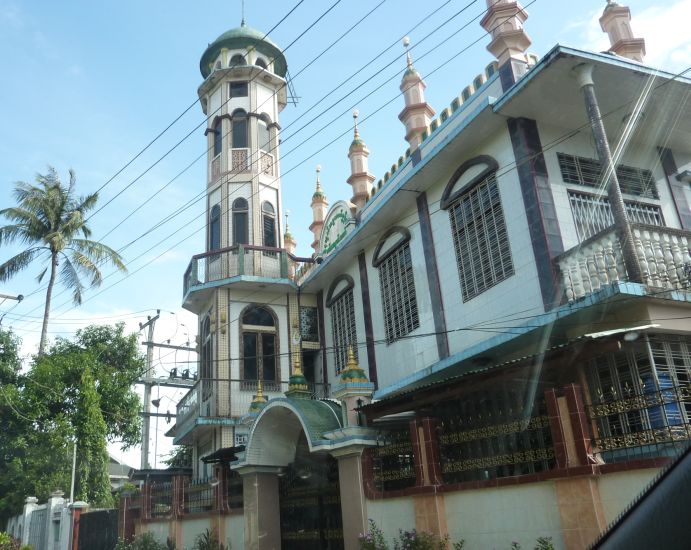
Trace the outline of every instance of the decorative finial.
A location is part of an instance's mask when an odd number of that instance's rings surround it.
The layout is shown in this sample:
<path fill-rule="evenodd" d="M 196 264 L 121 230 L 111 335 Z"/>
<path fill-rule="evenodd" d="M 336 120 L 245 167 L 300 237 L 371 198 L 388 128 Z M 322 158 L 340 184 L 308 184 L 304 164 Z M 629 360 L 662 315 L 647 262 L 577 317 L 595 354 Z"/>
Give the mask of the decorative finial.
<path fill-rule="evenodd" d="M 258 380 L 257 381 L 257 389 L 256 400 L 260 400 L 264 398 L 262 380 L 260 379 Z"/>
<path fill-rule="evenodd" d="M 246 26 L 245 19 L 245 5 L 244 0 L 242 0 L 241 5 L 241 12 L 242 16 L 241 23 L 241 27 L 245 27 Z"/>
<path fill-rule="evenodd" d="M 355 355 L 352 346 L 348 347 L 347 355 L 347 359 L 346 368 L 349 369 L 357 368 L 359 365 L 355 357 Z"/>
<path fill-rule="evenodd" d="M 411 55 L 409 51 L 410 39 L 408 36 L 405 36 L 402 41 L 403 45 L 406 50 L 407 67 L 412 69 L 412 59 Z"/>
<path fill-rule="evenodd" d="M 300 352 L 299 352 L 295 354 L 293 364 L 293 374 L 298 376 L 302 376 L 303 374 L 301 369 L 300 356 Z"/>
<path fill-rule="evenodd" d="M 358 122 L 357 122 L 359 114 L 359 110 L 355 109 L 352 114 L 354 121 L 354 138 L 357 139 L 359 138 Z"/>
<path fill-rule="evenodd" d="M 285 232 L 288 233 L 289 233 L 289 220 L 290 210 L 285 210 L 285 214 L 284 212 L 286 222 L 285 223 L 285 228 L 286 226 Z"/>
<path fill-rule="evenodd" d="M 322 191 L 320 181 L 320 179 L 321 165 L 317 165 L 316 168 L 316 191 L 320 192 Z"/>

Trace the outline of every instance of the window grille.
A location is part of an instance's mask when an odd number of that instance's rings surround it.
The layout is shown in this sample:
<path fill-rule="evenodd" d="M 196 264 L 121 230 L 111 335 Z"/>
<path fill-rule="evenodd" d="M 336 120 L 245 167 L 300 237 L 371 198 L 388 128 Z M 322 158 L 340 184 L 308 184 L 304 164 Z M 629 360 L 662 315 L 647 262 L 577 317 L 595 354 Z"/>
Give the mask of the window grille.
<path fill-rule="evenodd" d="M 579 240 L 583 241 L 595 235 L 613 225 L 614 221 L 608 198 L 570 191 L 568 194 Z M 625 206 L 629 222 L 660 226 L 664 226 L 664 220 L 659 206 L 632 201 L 625 201 Z"/>
<path fill-rule="evenodd" d="M 347 361 L 348 348 L 351 347 L 357 360 L 358 355 L 357 340 L 356 332 L 353 293 L 352 289 L 349 289 L 331 303 L 331 319 L 335 362 L 337 375 L 345 368 Z"/>
<path fill-rule="evenodd" d="M 386 337 L 389 343 L 402 337 L 419 327 L 419 320 L 409 242 L 406 242 L 390 254 L 379 266 L 379 275 L 384 314 Z"/>
<path fill-rule="evenodd" d="M 592 404 L 589 408 L 589 415 L 598 428 L 594 444 L 608 463 L 635 458 L 675 454 L 677 444 L 686 445 L 691 437 L 691 425 L 688 418 L 691 413 L 691 338 L 682 336 L 658 335 L 647 337 L 642 342 L 630 345 L 627 349 L 590 360 L 588 368 L 589 382 Z"/>
<path fill-rule="evenodd" d="M 300 320 L 301 336 L 302 340 L 310 342 L 319 342 L 318 315 L 317 308 L 313 307 L 301 306 L 299 311 L 300 313 Z"/>
<path fill-rule="evenodd" d="M 602 165 L 600 161 L 561 153 L 557 153 L 563 180 L 566 183 L 595 187 L 602 185 Z M 650 170 L 637 168 L 619 164 L 616 168 L 616 172 L 621 192 L 646 198 L 659 199 L 656 183 Z"/>
<path fill-rule="evenodd" d="M 454 245 L 463 297 L 463 301 L 467 301 L 507 278 L 511 276 L 514 272 L 506 227 L 496 178 L 492 173 L 469 191 L 461 195 L 451 206 L 449 210 L 452 226 Z"/>

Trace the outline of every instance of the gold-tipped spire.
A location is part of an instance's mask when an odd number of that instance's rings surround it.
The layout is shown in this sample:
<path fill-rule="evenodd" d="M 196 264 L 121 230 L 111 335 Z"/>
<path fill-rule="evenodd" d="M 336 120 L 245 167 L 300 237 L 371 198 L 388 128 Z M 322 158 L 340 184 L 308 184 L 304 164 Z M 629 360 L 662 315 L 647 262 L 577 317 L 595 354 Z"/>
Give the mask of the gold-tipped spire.
<path fill-rule="evenodd" d="M 366 374 L 359 364 L 355 356 L 352 346 L 349 346 L 347 353 L 347 360 L 345 369 L 341 372 L 341 380 L 346 383 L 351 382 L 363 383 L 364 382 L 369 382 Z"/>

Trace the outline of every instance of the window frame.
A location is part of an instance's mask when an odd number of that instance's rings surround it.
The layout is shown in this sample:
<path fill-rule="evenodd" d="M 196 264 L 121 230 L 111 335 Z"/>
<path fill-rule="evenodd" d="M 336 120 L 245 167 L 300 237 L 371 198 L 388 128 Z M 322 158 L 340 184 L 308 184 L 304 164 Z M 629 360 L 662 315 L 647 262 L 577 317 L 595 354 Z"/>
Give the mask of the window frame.
<path fill-rule="evenodd" d="M 248 81 L 229 81 L 228 84 L 228 99 L 240 98 L 244 97 L 248 97 L 249 93 L 249 85 Z M 233 93 L 234 88 L 242 88 L 242 93 Z"/>
<path fill-rule="evenodd" d="M 231 223 L 232 235 L 232 242 L 233 246 L 242 244 L 244 245 L 249 244 L 250 237 L 249 234 L 249 205 L 247 200 L 243 197 L 238 197 L 233 202 L 231 209 L 231 215 L 232 219 Z M 238 225 L 238 221 L 241 215 L 244 215 L 244 225 L 243 230 L 245 234 L 245 238 L 244 242 L 240 242 L 237 231 Z M 244 201 L 244 207 L 239 205 L 240 201 Z"/>
<path fill-rule="evenodd" d="M 259 380 L 280 387 L 281 378 L 280 355 L 280 336 L 278 323 L 278 319 L 274 311 L 268 306 L 260 304 L 249 304 L 242 311 L 239 318 L 240 322 L 239 340 L 240 360 L 240 379 L 244 382 L 255 382 Z M 256 350 L 255 360 L 256 378 L 252 379 L 246 377 L 245 366 L 245 335 L 256 335 Z M 273 348 L 274 346 L 273 359 L 274 379 L 270 380 L 265 379 L 264 364 L 265 359 L 263 351 L 263 343 L 264 337 L 269 335 L 273 336 Z M 244 322 L 245 316 L 254 309 L 261 309 L 267 312 L 272 318 L 273 326 L 248 324 Z M 270 387 L 265 389 L 272 391 Z"/>
<path fill-rule="evenodd" d="M 351 348 L 357 361 L 358 357 L 357 330 L 354 305 L 355 301 L 354 292 L 354 281 L 348 274 L 342 274 L 334 279 L 327 293 L 326 300 L 326 307 L 330 309 L 330 314 L 334 371 L 337 376 L 346 368 L 348 351 Z M 341 289 L 335 292 L 342 282 L 346 284 Z"/>

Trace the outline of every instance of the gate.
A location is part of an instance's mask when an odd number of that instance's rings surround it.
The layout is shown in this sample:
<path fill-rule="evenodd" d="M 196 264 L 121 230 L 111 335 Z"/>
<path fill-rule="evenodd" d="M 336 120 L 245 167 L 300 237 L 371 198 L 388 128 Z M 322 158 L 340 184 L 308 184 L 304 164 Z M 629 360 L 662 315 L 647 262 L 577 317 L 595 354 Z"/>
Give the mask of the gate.
<path fill-rule="evenodd" d="M 79 521 L 79 529 L 78 550 L 113 550 L 117 544 L 118 538 L 118 511 L 115 509 L 97 510 L 81 514 Z"/>
<path fill-rule="evenodd" d="M 338 462 L 332 456 L 311 454 L 303 432 L 297 447 L 295 461 L 287 467 L 284 475 L 279 478 L 280 512 L 281 518 L 281 550 L 343 550 L 343 538 L 338 469 Z"/>

